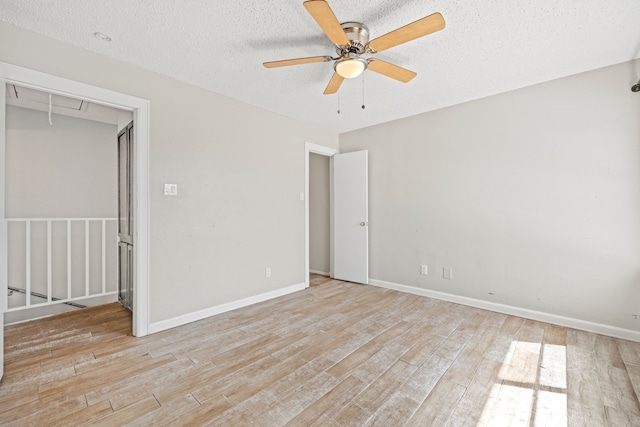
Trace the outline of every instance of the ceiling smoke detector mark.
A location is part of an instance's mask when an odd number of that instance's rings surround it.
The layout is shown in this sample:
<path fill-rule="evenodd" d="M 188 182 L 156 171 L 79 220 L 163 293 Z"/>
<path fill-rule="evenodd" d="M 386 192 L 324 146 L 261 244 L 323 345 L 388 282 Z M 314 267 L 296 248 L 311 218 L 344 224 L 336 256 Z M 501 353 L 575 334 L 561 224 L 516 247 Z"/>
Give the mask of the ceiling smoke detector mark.
<path fill-rule="evenodd" d="M 101 32 L 95 32 L 94 35 L 97 39 L 107 42 L 113 41 L 112 40 L 112 38 L 106 34 Z"/>

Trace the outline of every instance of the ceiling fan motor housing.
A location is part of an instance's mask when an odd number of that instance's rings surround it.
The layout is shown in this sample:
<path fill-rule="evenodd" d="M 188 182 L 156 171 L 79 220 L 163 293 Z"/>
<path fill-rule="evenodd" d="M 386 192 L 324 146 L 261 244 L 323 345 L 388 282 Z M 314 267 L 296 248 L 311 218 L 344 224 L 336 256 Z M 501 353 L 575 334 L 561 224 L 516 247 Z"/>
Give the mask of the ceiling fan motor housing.
<path fill-rule="evenodd" d="M 359 22 L 345 22 L 340 24 L 350 42 L 349 46 L 341 46 L 338 50 L 338 54 L 343 56 L 349 53 L 353 53 L 360 55 L 366 52 L 366 48 L 369 41 L 369 36 L 370 34 L 368 28 L 363 24 Z"/>

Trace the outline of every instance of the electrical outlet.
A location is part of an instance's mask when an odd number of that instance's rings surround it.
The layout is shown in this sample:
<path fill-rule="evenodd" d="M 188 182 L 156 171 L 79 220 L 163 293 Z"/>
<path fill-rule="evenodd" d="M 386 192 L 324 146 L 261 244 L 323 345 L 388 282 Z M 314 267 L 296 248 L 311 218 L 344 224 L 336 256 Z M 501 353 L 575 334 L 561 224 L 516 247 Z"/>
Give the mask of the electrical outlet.
<path fill-rule="evenodd" d="M 428 273 L 428 269 L 427 265 L 421 265 L 421 275 L 425 275 L 425 277 Z"/>
<path fill-rule="evenodd" d="M 450 267 L 443 267 L 443 278 L 448 280 L 452 280 L 452 268 Z"/>
<path fill-rule="evenodd" d="M 271 267 L 270 269 L 269 267 L 265 269 L 265 277 L 269 278 L 270 276 L 271 278 Z"/>

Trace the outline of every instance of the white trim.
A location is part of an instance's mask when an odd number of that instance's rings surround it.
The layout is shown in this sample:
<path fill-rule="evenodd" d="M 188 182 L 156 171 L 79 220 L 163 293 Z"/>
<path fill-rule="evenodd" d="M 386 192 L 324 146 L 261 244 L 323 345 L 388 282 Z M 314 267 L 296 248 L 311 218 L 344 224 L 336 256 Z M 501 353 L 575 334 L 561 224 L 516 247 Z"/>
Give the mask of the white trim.
<path fill-rule="evenodd" d="M 308 286 L 304 283 L 300 283 L 295 285 L 249 297 L 243 299 L 222 304 L 198 311 L 179 316 L 169 319 L 149 324 L 149 333 L 155 333 L 207 318 L 216 315 L 241 308 L 245 307 L 299 291 L 303 290 Z"/>
<path fill-rule="evenodd" d="M 370 284 L 375 286 L 427 297 L 474 307 L 501 313 L 525 318 L 571 328 L 605 335 L 637 342 L 640 342 L 640 332 L 599 323 L 533 310 L 456 295 L 437 291 L 372 279 L 370 279 Z"/>
<path fill-rule="evenodd" d="M 150 178 L 149 169 L 150 114 L 150 101 L 142 100 L 143 101 L 134 112 L 134 215 L 134 266 L 133 335 L 137 337 L 149 335 L 150 275 L 150 223 L 149 182 Z"/>
<path fill-rule="evenodd" d="M 330 274 L 329 272 L 325 272 L 317 270 L 310 269 L 309 272 L 310 273 L 318 274 L 321 275 L 326 276 L 330 276 Z"/>
<path fill-rule="evenodd" d="M 339 150 L 316 144 L 308 142 L 305 142 L 305 187 L 304 191 L 305 207 L 305 267 L 304 271 L 305 277 L 305 283 L 306 287 L 309 287 L 309 275 L 310 271 L 309 250 L 310 241 L 309 234 L 309 168 L 309 157 L 310 153 L 318 154 L 330 157 L 339 153 Z M 332 259 L 333 255 L 332 246 L 332 234 L 330 231 L 330 258 Z M 330 193 L 330 213 L 332 210 L 332 190 Z M 331 212 L 330 216 L 330 229 L 332 226 L 333 217 Z M 330 185 L 330 189 L 332 189 L 332 185 Z"/>
<path fill-rule="evenodd" d="M 147 336 L 149 323 L 149 199 L 148 191 L 149 170 L 149 134 L 150 124 L 149 112 L 150 104 L 148 100 L 36 71 L 0 61 L 0 81 L 51 93 L 66 96 L 133 112 L 135 124 L 134 183 L 135 187 L 134 253 L 135 267 L 133 320 L 133 336 Z M 4 161 L 1 166 L 4 174 Z"/>
<path fill-rule="evenodd" d="M 5 219 L 5 174 L 4 167 L 6 159 L 5 145 L 6 131 L 6 85 L 0 84 L 0 96 L 2 100 L 0 104 L 0 165 L 2 165 L 2 172 L 0 175 L 0 380 L 2 379 L 4 371 L 4 313 L 7 308 L 8 265 L 7 248 L 7 223 Z"/>

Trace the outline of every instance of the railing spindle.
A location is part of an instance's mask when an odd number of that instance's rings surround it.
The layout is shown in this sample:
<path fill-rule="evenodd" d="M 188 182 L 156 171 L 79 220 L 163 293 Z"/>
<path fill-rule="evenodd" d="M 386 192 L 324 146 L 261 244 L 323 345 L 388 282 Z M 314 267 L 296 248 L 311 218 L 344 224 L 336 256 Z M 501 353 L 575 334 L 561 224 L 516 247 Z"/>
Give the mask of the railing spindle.
<path fill-rule="evenodd" d="M 85 220 L 85 296 L 89 296 L 89 264 L 90 260 L 89 253 L 89 220 Z"/>
<path fill-rule="evenodd" d="M 30 306 L 31 300 L 31 264 L 30 260 L 31 256 L 31 221 L 27 220 L 25 224 L 26 242 L 26 277 L 26 306 Z"/>
<path fill-rule="evenodd" d="M 71 220 L 66 220 L 67 230 L 67 243 L 66 247 L 67 251 L 67 299 L 71 299 Z"/>
<path fill-rule="evenodd" d="M 47 223 L 47 302 L 52 302 L 52 224 L 51 220 L 47 220 L 46 225 Z"/>
<path fill-rule="evenodd" d="M 101 222 L 102 228 L 102 266 L 101 264 L 102 270 L 102 293 L 106 293 L 106 220 L 103 219 Z"/>

